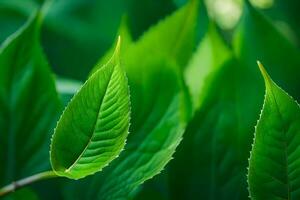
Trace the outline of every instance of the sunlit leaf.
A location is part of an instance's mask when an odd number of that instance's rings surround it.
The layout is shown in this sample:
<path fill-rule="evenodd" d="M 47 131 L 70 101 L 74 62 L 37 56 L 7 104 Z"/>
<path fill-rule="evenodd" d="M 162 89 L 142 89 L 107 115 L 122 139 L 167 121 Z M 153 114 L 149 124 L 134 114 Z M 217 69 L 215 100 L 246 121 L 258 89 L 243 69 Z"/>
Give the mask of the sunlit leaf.
<path fill-rule="evenodd" d="M 59 175 L 74 179 L 78 179 L 94 173 L 101 170 L 119 155 L 125 144 L 126 138 L 128 134 L 129 122 L 129 94 L 126 76 L 120 65 L 119 56 L 119 42 L 118 44 L 115 53 L 109 62 L 93 74 L 85 83 L 79 91 L 75 95 L 67 106 L 60 119 L 55 130 L 52 140 L 50 155 L 51 155 L 51 163 L 54 171 Z"/>
<path fill-rule="evenodd" d="M 181 140 L 187 121 L 190 116 L 190 107 L 186 92 L 182 82 L 182 75 L 179 68 L 184 68 L 190 57 L 195 46 L 195 42 L 196 32 L 195 27 L 197 23 L 198 9 L 198 5 L 197 1 L 192 1 L 173 14 L 149 29 L 138 41 L 129 46 L 122 56 L 128 77 L 130 87 L 132 104 L 132 124 L 127 146 L 118 159 L 117 159 L 107 168 L 101 174 L 97 175 L 89 180 L 88 191 L 84 198 L 97 199 L 125 199 L 133 197 L 138 186 L 147 180 L 158 174 L 170 160 L 177 146 Z M 77 195 L 73 193 L 71 198 L 77 198 Z M 82 187 L 79 183 L 76 187 Z"/>

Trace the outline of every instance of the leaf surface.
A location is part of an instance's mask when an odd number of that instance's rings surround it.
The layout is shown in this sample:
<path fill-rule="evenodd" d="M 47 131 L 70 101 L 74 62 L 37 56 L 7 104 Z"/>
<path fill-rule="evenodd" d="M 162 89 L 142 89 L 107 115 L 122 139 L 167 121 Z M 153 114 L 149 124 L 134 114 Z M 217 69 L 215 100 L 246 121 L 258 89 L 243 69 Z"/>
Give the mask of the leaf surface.
<path fill-rule="evenodd" d="M 119 42 L 115 53 L 109 62 L 97 71 L 89 78 L 67 106 L 58 123 L 53 136 L 51 146 L 51 163 L 54 171 L 59 175 L 74 179 L 78 179 L 94 173 L 101 170 L 110 162 L 117 157 L 123 148 L 128 134 L 129 124 L 129 118 L 130 104 L 127 78 L 121 68 L 119 58 Z"/>
<path fill-rule="evenodd" d="M 249 162 L 248 178 L 250 195 L 252 199 L 282 199 L 295 200 L 300 198 L 300 181 L 299 174 L 300 164 L 299 159 L 300 155 L 300 108 L 296 101 L 273 82 L 261 64 L 259 63 L 260 69 L 265 80 L 266 88 L 266 92 L 264 104 L 259 121 L 256 127 L 254 141 Z"/>
<path fill-rule="evenodd" d="M 0 48 L 0 147 L 0 184 L 6 184 L 31 174 L 46 170 L 50 167 L 48 156 L 51 130 L 57 119 L 57 115 L 60 108 L 60 102 L 58 98 L 52 73 L 49 68 L 48 64 L 40 46 L 39 41 L 40 22 L 42 17 L 40 13 L 36 12 L 26 24 L 4 42 Z"/>
<path fill-rule="evenodd" d="M 209 22 L 208 30 L 207 31 L 185 72 L 185 77 L 191 95 L 193 100 L 195 110 L 193 118 L 189 123 L 184 134 L 184 139 L 175 154 L 175 160 L 170 164 L 169 173 L 170 199 L 208 199 L 212 200 L 217 199 L 223 200 L 244 199 L 248 196 L 246 186 L 247 188 L 245 173 L 246 173 L 247 159 L 250 147 L 252 125 L 245 120 L 244 113 L 247 113 L 249 118 L 254 114 L 247 111 L 248 104 L 254 104 L 247 99 L 243 98 L 245 89 L 248 87 L 249 82 L 242 82 L 240 77 L 243 73 L 247 73 L 237 60 L 233 57 L 232 53 L 223 40 L 213 22 Z M 252 112 L 256 114 L 252 107 Z"/>
<path fill-rule="evenodd" d="M 195 47 L 194 44 L 196 33 L 195 27 L 197 23 L 198 9 L 196 0 L 191 2 L 154 26 L 149 29 L 140 39 L 129 46 L 122 56 L 125 65 L 131 91 L 132 109 L 132 125 L 126 148 L 114 162 L 100 174 L 87 181 L 88 194 L 84 197 L 90 199 L 124 199 L 133 198 L 137 191 L 138 186 L 159 173 L 171 159 L 174 152 L 180 141 L 188 119 L 190 116 L 190 103 L 185 89 L 182 82 L 182 75 L 180 71 L 188 61 Z M 77 198 L 77 194 L 71 194 L 72 198 Z M 81 187 L 80 184 L 74 187 Z"/>
<path fill-rule="evenodd" d="M 152 27 L 135 43 L 129 47 L 123 58 L 125 63 L 130 85 L 132 90 L 132 124 L 131 135 L 128 141 L 128 147 L 114 164 L 108 174 L 100 191 L 96 196 L 100 199 L 108 199 L 129 198 L 133 196 L 136 188 L 145 181 L 151 178 L 160 172 L 171 159 L 174 152 L 181 140 L 183 132 L 190 114 L 189 100 L 187 98 L 187 94 L 182 83 L 182 74 L 179 72 L 184 68 L 192 54 L 195 42 L 198 11 L 198 1 L 190 1 L 189 3 L 156 25 Z"/>

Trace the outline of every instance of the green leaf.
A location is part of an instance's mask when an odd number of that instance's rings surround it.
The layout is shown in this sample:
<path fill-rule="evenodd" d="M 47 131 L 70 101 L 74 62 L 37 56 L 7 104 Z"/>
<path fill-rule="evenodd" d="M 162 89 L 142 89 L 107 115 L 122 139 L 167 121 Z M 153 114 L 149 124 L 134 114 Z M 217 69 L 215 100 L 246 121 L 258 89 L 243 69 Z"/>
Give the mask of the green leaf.
<path fill-rule="evenodd" d="M 88 180 L 86 184 L 90 184 L 85 198 L 90 199 L 125 199 L 133 197 L 138 186 L 159 173 L 171 159 L 174 152 L 181 140 L 187 121 L 190 117 L 191 113 L 190 103 L 182 80 L 183 78 L 179 68 L 184 67 L 181 63 L 187 63 L 193 51 L 196 34 L 195 27 L 197 23 L 198 9 L 198 4 L 196 0 L 191 2 L 151 28 L 136 42 L 130 45 L 126 51 L 124 51 L 122 56 L 128 77 L 131 92 L 132 112 L 132 123 L 127 145 L 125 150 L 121 154 L 109 167 L 104 169 L 103 173 L 97 175 Z M 72 199 L 76 198 L 81 194 L 71 193 Z M 74 185 L 81 188 L 83 184 Z"/>
<path fill-rule="evenodd" d="M 266 92 L 264 104 L 255 132 L 255 136 L 252 150 L 250 155 L 248 177 L 250 195 L 252 199 L 284 199 L 295 200 L 300 198 L 299 187 L 299 168 L 300 126 L 300 108 L 296 101 L 273 82 L 261 64 L 258 63 L 262 74 L 265 80 L 266 88 Z"/>
<path fill-rule="evenodd" d="M 121 68 L 119 58 L 119 41 L 115 53 L 109 62 L 93 74 L 85 83 L 79 91 L 70 102 L 63 113 L 57 125 L 52 139 L 50 155 L 53 169 L 59 176 L 63 176 L 74 179 L 79 179 L 99 171 L 117 157 L 123 148 L 128 134 L 130 105 L 129 94 L 126 75 Z"/>
<path fill-rule="evenodd" d="M 198 1 L 190 1 L 188 4 L 150 29 L 142 37 L 139 41 L 130 46 L 123 58 L 124 60 L 131 88 L 132 100 L 132 123 L 131 136 L 129 137 L 127 149 L 121 155 L 112 166 L 111 171 L 107 171 L 103 184 L 96 196 L 100 199 L 107 199 L 130 198 L 138 186 L 160 172 L 170 160 L 182 138 L 190 113 L 189 102 L 186 96 L 186 92 L 182 85 L 182 78 L 180 72 L 180 68 L 184 68 L 192 54 L 195 43 L 197 18 L 198 14 Z M 174 34 L 168 34 L 171 29 Z"/>
<path fill-rule="evenodd" d="M 254 103 L 243 97 L 248 86 L 254 83 L 243 82 L 241 76 L 247 72 L 233 56 L 231 51 L 226 45 L 221 37 L 214 24 L 210 22 L 206 33 L 185 72 L 185 77 L 196 107 L 195 113 L 192 119 L 189 123 L 184 134 L 184 139 L 174 155 L 175 158 L 170 165 L 169 176 L 170 199 L 207 199 L 230 200 L 246 199 L 248 194 L 245 174 L 250 147 L 252 129 L 255 123 L 256 109 L 251 106 L 251 112 L 248 112 L 248 106 Z M 245 115 L 254 121 L 253 125 L 245 119 Z"/>
<path fill-rule="evenodd" d="M 186 83 L 192 97 L 193 102 L 195 109 L 198 109 L 202 104 L 206 94 L 211 92 L 207 90 L 207 86 L 209 86 L 211 82 L 211 79 L 214 79 L 216 73 L 225 61 L 231 58 L 231 53 L 227 46 L 224 43 L 217 32 L 214 22 L 209 22 L 208 29 L 206 34 L 200 43 L 190 62 L 185 71 L 185 77 Z"/>
<path fill-rule="evenodd" d="M 18 31 L 7 39 L 2 45 L 0 49 L 0 146 L 0 185 L 5 184 L 28 175 L 49 169 L 48 152 L 51 130 L 57 119 L 57 115 L 60 108 L 60 103 L 56 91 L 53 77 L 39 43 L 40 22 L 42 17 L 40 13 L 36 12 L 26 24 Z"/>
<path fill-rule="evenodd" d="M 1 0 L 0 3 L 0 25 L 1 29 L 0 38 L 0 43 L 1 43 L 8 37 L 21 27 L 35 10 L 39 7 L 38 3 L 32 0 L 24 1 L 21 2 L 17 0 Z"/>

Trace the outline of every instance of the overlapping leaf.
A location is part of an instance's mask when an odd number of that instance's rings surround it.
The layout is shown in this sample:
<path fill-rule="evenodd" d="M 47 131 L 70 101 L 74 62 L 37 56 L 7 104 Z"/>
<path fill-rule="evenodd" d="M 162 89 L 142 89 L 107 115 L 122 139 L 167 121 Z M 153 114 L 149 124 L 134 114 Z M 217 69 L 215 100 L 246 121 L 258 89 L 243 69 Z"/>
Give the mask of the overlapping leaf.
<path fill-rule="evenodd" d="M 245 177 L 247 161 L 249 136 L 251 132 L 248 129 L 243 120 L 243 114 L 246 110 L 241 105 L 250 103 L 246 99 L 242 99 L 243 94 L 241 92 L 247 87 L 248 83 L 240 83 L 240 74 L 245 73 L 228 48 L 224 43 L 213 23 L 210 23 L 209 28 L 203 40 L 201 41 L 194 58 L 188 66 L 185 75 L 190 91 L 197 109 L 193 118 L 189 124 L 184 135 L 184 139 L 175 155 L 175 159 L 170 166 L 169 177 L 169 181 L 172 199 L 242 199 L 247 198 L 246 181 Z"/>
<path fill-rule="evenodd" d="M 129 94 L 126 75 L 121 68 L 119 58 L 119 42 L 118 44 L 115 53 L 109 62 L 93 74 L 86 82 L 70 102 L 63 113 L 58 123 L 53 136 L 52 141 L 50 155 L 51 153 L 51 162 L 53 169 L 58 175 L 76 179 L 82 178 L 101 170 L 110 162 L 117 157 L 124 146 L 128 134 L 129 124 Z"/>
<path fill-rule="evenodd" d="M 130 83 L 132 94 L 133 116 L 132 125 L 132 133 L 128 143 L 128 147 L 114 165 L 115 167 L 106 178 L 106 181 L 98 194 L 98 198 L 103 199 L 129 198 L 138 185 L 151 178 L 162 170 L 170 159 L 181 139 L 186 123 L 186 113 L 187 107 L 184 93 L 181 87 L 179 69 L 178 64 L 182 69 L 187 62 L 193 50 L 195 39 L 195 29 L 198 9 L 196 1 L 191 1 L 190 3 L 148 31 L 137 43 L 132 45 L 124 56 L 124 60 Z M 171 27 L 173 30 L 173 34 L 168 34 Z"/>
<path fill-rule="evenodd" d="M 53 78 L 47 62 L 44 56 L 39 43 L 39 30 L 41 18 L 40 13 L 36 13 L 22 28 L 5 41 L 0 50 L 0 147 L 0 184 L 3 185 L 20 178 L 40 171 L 45 170 L 49 167 L 48 156 L 48 146 L 50 142 L 50 131 L 57 118 L 57 113 L 60 108 L 60 103 L 56 92 Z"/>
<path fill-rule="evenodd" d="M 261 64 L 259 64 L 260 68 L 265 80 L 266 88 L 266 93 L 264 105 L 255 132 L 255 138 L 249 162 L 249 173 L 248 178 L 250 195 L 252 199 L 262 200 L 265 199 L 284 199 L 295 200 L 300 198 L 300 182 L 299 173 L 300 165 L 299 161 L 300 133 L 300 107 L 290 96 L 273 82 Z"/>
<path fill-rule="evenodd" d="M 152 28 L 141 37 L 141 39 L 129 46 L 122 56 L 128 77 L 131 90 L 132 108 L 132 122 L 131 131 L 125 151 L 107 168 L 102 173 L 92 178 L 88 187 L 88 195 L 79 198 L 106 199 L 128 199 L 135 195 L 135 191 L 140 184 L 158 174 L 165 166 L 171 158 L 177 146 L 181 140 L 189 113 L 189 107 L 187 103 L 187 95 L 182 85 L 182 78 L 179 72 L 187 62 L 193 50 L 196 33 L 195 27 L 197 22 L 197 1 L 191 1 L 191 2 Z M 73 195 L 69 198 L 78 198 L 78 195 Z"/>

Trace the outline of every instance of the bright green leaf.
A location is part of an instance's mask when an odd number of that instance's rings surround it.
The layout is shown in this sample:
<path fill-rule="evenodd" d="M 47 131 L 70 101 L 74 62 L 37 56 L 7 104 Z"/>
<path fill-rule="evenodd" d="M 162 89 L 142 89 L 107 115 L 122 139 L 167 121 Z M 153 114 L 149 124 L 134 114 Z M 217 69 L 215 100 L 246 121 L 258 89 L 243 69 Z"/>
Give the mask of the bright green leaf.
<path fill-rule="evenodd" d="M 123 52 L 122 58 L 128 77 L 131 92 L 132 110 L 132 124 L 127 146 L 118 159 L 112 162 L 112 164 L 101 173 L 93 177 L 89 181 L 88 191 L 85 198 L 90 199 L 123 199 L 132 198 L 136 193 L 138 186 L 159 173 L 171 159 L 174 152 L 181 140 L 187 121 L 191 115 L 190 103 L 187 97 L 187 93 L 182 82 L 182 75 L 179 68 L 184 68 L 190 57 L 195 47 L 196 28 L 198 12 L 198 5 L 197 1 L 191 1 L 187 5 L 177 11 L 150 29 L 136 42 L 130 45 L 127 50 Z M 74 199 L 81 194 L 69 194 Z M 80 184 L 76 187 L 83 187 Z"/>
<path fill-rule="evenodd" d="M 56 127 L 52 140 L 50 155 L 53 169 L 58 175 L 74 179 L 79 179 L 99 171 L 117 157 L 123 148 L 128 134 L 129 124 L 129 118 L 130 104 L 127 80 L 125 74 L 121 68 L 119 58 L 119 42 L 118 44 L 115 53 L 109 62 L 93 74 L 85 83 L 79 91 L 70 102 L 63 113 Z"/>
<path fill-rule="evenodd" d="M 40 22 L 42 17 L 40 13 L 36 13 L 22 28 L 6 40 L 0 49 L 0 147 L 0 184 L 6 184 L 12 181 L 49 168 L 48 153 L 48 147 L 50 140 L 50 134 L 57 117 L 58 112 L 60 109 L 60 104 L 52 75 L 39 43 Z"/>
<path fill-rule="evenodd" d="M 300 198 L 299 185 L 300 180 L 299 175 L 300 164 L 299 160 L 300 134 L 300 108 L 296 101 L 273 82 L 261 64 L 259 63 L 260 69 L 265 80 L 266 88 L 266 92 L 264 104 L 259 121 L 256 127 L 254 142 L 249 162 L 249 170 L 248 174 L 249 188 L 251 198 L 259 200 L 270 199 L 282 199 L 295 200 Z"/>
<path fill-rule="evenodd" d="M 188 103 L 186 97 L 186 92 L 182 87 L 182 78 L 180 72 L 180 68 L 184 68 L 190 58 L 195 46 L 196 28 L 198 12 L 198 1 L 190 1 L 188 4 L 150 29 L 137 42 L 130 46 L 123 57 L 131 88 L 132 100 L 132 112 L 133 110 L 131 135 L 129 138 L 127 148 L 120 157 L 112 166 L 111 171 L 106 172 L 107 176 L 104 180 L 103 184 L 96 196 L 100 199 L 130 198 L 133 194 L 136 188 L 146 180 L 150 179 L 161 171 L 170 160 L 182 138 L 183 131 L 184 131 L 189 114 Z"/>

